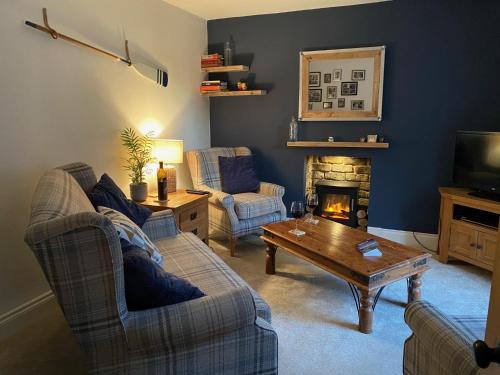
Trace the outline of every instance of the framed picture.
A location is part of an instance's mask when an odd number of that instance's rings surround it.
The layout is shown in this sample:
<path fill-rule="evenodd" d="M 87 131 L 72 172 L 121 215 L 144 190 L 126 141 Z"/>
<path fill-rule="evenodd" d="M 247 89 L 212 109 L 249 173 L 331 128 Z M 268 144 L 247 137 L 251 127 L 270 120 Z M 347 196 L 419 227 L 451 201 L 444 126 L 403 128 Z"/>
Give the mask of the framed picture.
<path fill-rule="evenodd" d="M 341 95 L 344 96 L 354 96 L 358 94 L 358 82 L 342 82 L 341 85 Z"/>
<path fill-rule="evenodd" d="M 364 100 L 351 100 L 351 110 L 356 111 L 360 111 L 364 110 Z"/>
<path fill-rule="evenodd" d="M 336 99 L 337 97 L 337 86 L 328 86 L 327 89 L 326 98 L 329 99 Z"/>
<path fill-rule="evenodd" d="M 323 102 L 323 109 L 329 109 L 333 108 L 333 102 Z"/>
<path fill-rule="evenodd" d="M 300 52 L 300 70 L 298 118 L 302 121 L 381 121 L 382 117 L 383 88 L 384 76 L 385 46 L 378 46 L 374 47 L 328 50 L 306 51 Z M 327 102 L 332 102 L 332 107 L 322 107 Z M 318 103 L 311 108 L 309 102 Z M 318 91 L 323 89 L 324 93 Z"/>
<path fill-rule="evenodd" d="M 321 72 L 310 72 L 309 75 L 309 87 L 320 87 L 321 83 Z"/>
<path fill-rule="evenodd" d="M 354 81 L 364 81 L 365 79 L 365 75 L 366 71 L 364 70 L 352 70 L 351 76 L 351 80 Z"/>
<path fill-rule="evenodd" d="M 309 97 L 308 101 L 311 102 L 321 102 L 322 100 L 322 89 L 310 89 L 309 92 Z"/>

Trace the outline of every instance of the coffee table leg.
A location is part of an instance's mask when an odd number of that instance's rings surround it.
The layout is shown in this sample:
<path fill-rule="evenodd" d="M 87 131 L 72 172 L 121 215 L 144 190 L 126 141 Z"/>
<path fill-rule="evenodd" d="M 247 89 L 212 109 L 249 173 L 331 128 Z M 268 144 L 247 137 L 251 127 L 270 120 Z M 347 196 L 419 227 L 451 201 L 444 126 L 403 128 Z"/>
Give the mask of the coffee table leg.
<path fill-rule="evenodd" d="M 409 303 L 420 300 L 421 298 L 421 291 L 422 279 L 421 281 L 422 274 L 420 273 L 410 277 L 408 280 L 408 303 Z"/>
<path fill-rule="evenodd" d="M 275 274 L 275 256 L 277 248 L 278 247 L 272 244 L 268 243 L 267 242 L 266 259 L 266 273 L 271 275 Z"/>
<path fill-rule="evenodd" d="M 373 306 L 375 298 L 374 296 L 377 294 L 377 290 L 368 292 L 369 291 L 360 290 L 361 296 L 360 300 L 359 317 L 359 331 L 363 333 L 368 334 L 372 332 L 373 315 L 374 309 L 373 311 Z"/>

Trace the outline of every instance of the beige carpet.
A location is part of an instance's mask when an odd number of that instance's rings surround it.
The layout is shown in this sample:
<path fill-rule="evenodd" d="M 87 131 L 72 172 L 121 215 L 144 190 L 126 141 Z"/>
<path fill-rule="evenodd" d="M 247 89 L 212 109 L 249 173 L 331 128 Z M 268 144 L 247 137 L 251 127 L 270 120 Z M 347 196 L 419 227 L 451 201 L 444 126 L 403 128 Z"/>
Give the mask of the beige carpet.
<path fill-rule="evenodd" d="M 365 335 L 357 331 L 357 312 L 347 284 L 316 267 L 279 250 L 277 254 L 277 275 L 267 276 L 264 271 L 265 247 L 259 238 L 250 236 L 238 242 L 237 255 L 234 259 L 229 256 L 224 239 L 210 241 L 214 251 L 255 288 L 269 303 L 273 311 L 273 324 L 279 335 L 279 362 L 280 374 L 334 374 L 338 375 L 375 374 L 402 374 L 402 353 L 404 340 L 411 334 L 404 322 L 403 317 L 406 296 L 406 283 L 402 281 L 388 287 L 384 291 L 376 307 L 373 334 Z M 57 306 L 52 301 L 39 311 L 29 327 L 15 336 L 0 343 L 0 374 L 83 374 L 81 357 L 74 340 Z M 490 273 L 462 263 L 443 265 L 431 259 L 432 269 L 423 277 L 423 297 L 438 306 L 445 312 L 466 315 L 486 315 L 489 295 Z"/>

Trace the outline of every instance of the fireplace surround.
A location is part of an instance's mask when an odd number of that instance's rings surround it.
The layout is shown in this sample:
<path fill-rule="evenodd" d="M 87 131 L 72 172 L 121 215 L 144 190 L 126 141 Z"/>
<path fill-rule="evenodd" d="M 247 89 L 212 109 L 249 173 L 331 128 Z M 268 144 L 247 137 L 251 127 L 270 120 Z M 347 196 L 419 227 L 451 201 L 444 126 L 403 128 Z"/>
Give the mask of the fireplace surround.
<path fill-rule="evenodd" d="M 368 225 L 368 210 L 370 195 L 371 167 L 371 160 L 368 158 L 361 158 L 337 156 L 321 156 L 313 155 L 306 157 L 305 164 L 305 193 L 315 192 L 321 195 L 330 194 L 330 195 L 325 207 L 327 212 L 321 212 L 321 202 L 315 212 L 316 215 L 325 217 L 331 220 L 337 221 L 350 226 L 366 230 Z M 334 214 L 329 215 L 327 211 L 335 211 Z M 331 198 L 335 198 L 333 202 Z"/>

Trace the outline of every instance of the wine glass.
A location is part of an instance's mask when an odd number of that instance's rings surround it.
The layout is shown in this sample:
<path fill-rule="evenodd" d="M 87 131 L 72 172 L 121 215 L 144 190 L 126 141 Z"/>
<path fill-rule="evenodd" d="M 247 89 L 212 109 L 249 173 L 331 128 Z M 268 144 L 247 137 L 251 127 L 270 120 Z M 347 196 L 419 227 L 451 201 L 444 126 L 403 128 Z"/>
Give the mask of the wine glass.
<path fill-rule="evenodd" d="M 291 209 L 290 211 L 292 216 L 295 220 L 295 229 L 290 230 L 289 232 L 297 236 L 301 236 L 305 234 L 305 232 L 298 229 L 298 219 L 302 217 L 304 214 L 304 205 L 302 201 L 293 201 L 291 205 Z"/>
<path fill-rule="evenodd" d="M 306 221 L 308 223 L 316 223 L 316 220 L 314 220 L 313 213 L 319 202 L 317 193 L 309 193 L 306 198 L 306 208 L 308 212 L 308 213 Z"/>

